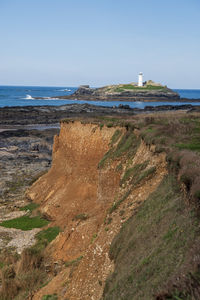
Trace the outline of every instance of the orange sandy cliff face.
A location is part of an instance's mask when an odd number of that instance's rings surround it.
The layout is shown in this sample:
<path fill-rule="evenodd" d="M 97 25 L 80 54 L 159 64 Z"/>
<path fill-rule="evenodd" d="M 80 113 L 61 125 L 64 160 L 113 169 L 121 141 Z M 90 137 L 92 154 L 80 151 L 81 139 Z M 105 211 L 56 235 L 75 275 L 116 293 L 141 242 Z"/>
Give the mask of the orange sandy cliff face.
<path fill-rule="evenodd" d="M 82 254 L 98 227 L 102 222 L 104 215 L 103 207 L 113 201 L 113 195 L 119 184 L 120 175 L 110 170 L 106 177 L 101 178 L 101 171 L 98 170 L 98 164 L 101 159 L 109 148 L 110 140 L 116 128 L 108 129 L 106 127 L 100 130 L 99 126 L 90 124 L 85 125 L 78 122 L 72 123 L 63 123 L 61 127 L 60 135 L 55 137 L 53 151 L 53 162 L 52 167 L 48 174 L 39 179 L 29 192 L 29 197 L 34 201 L 41 204 L 41 211 L 45 214 L 64 230 L 57 240 L 57 249 L 54 253 L 54 257 L 57 259 L 71 260 Z M 72 219 L 81 214 L 84 214 L 88 216 L 89 221 L 81 224 L 81 230 L 74 230 L 74 226 L 77 222 Z M 99 182 L 106 181 L 109 188 L 104 190 L 104 198 L 100 191 Z M 83 232 L 87 233 L 83 238 Z"/>
<path fill-rule="evenodd" d="M 100 127 L 94 124 L 83 124 L 78 121 L 61 124 L 60 136 L 55 136 L 53 152 L 53 161 L 51 170 L 37 181 L 30 189 L 27 194 L 30 199 L 40 204 L 42 213 L 47 215 L 51 220 L 63 230 L 51 244 L 48 248 L 50 255 L 56 260 L 71 261 L 81 257 L 79 264 L 75 267 L 63 269 L 49 284 L 36 293 L 33 299 L 41 299 L 43 295 L 57 293 L 59 299 L 81 300 L 100 299 L 107 276 L 113 271 L 113 263 L 109 258 L 108 254 L 111 242 L 120 229 L 122 224 L 130 217 L 133 212 L 157 187 L 166 173 L 166 163 L 164 154 L 155 154 L 153 149 L 141 142 L 131 162 L 131 166 L 150 160 L 150 165 L 156 168 L 155 175 L 134 188 L 122 204 L 124 211 L 123 218 L 119 213 L 121 206 L 110 214 L 111 223 L 105 222 L 109 209 L 112 205 L 116 195 L 124 195 L 125 188 L 119 184 L 126 166 L 122 166 L 122 171 L 115 171 L 120 162 L 120 158 L 109 163 L 103 168 L 98 168 L 99 162 L 109 149 L 111 139 L 117 128 Z M 124 133 L 126 128 L 120 128 Z"/>

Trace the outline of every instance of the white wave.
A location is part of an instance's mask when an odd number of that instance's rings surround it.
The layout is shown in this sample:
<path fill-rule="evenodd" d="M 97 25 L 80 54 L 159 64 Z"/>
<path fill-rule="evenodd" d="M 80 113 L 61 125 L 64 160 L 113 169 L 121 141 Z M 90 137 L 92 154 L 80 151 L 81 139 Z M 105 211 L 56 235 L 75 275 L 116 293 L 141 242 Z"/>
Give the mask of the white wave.
<path fill-rule="evenodd" d="M 65 91 L 70 92 L 72 90 L 68 89 L 61 89 L 56 91 Z"/>
<path fill-rule="evenodd" d="M 34 99 L 30 94 L 29 96 L 27 93 L 26 98 L 23 98 L 29 100 L 34 100 Z"/>

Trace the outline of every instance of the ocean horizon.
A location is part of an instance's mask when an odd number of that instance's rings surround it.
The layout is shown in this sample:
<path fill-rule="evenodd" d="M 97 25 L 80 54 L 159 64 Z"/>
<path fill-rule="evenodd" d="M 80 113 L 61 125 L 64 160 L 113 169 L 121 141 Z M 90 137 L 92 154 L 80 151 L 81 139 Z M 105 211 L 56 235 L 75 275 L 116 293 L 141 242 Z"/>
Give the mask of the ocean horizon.
<path fill-rule="evenodd" d="M 135 108 L 143 108 L 146 106 L 172 105 L 178 105 L 187 104 L 200 105 L 200 102 L 182 102 L 178 101 L 174 102 L 145 102 L 140 101 L 134 102 L 122 101 L 111 101 L 113 102 L 105 101 L 97 101 L 75 100 L 62 100 L 55 98 L 59 96 L 69 95 L 75 92 L 78 87 L 67 87 L 45 86 L 8 86 L 2 85 L 0 88 L 0 107 L 26 106 L 42 106 L 47 105 L 56 106 L 75 103 L 88 103 L 100 106 L 117 106 L 121 103 L 130 105 L 130 107 Z M 172 89 L 177 92 L 178 92 L 181 98 L 196 99 L 200 99 L 200 89 Z M 40 98 L 35 100 L 34 97 Z"/>

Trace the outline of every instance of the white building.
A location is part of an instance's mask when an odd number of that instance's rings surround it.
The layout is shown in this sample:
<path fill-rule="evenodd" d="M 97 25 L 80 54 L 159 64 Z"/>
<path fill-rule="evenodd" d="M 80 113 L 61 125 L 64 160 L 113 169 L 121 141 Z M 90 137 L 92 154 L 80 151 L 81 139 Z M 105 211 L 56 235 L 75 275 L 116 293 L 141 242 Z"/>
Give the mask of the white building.
<path fill-rule="evenodd" d="M 138 86 L 141 87 L 143 86 L 143 74 L 141 71 L 138 76 Z"/>

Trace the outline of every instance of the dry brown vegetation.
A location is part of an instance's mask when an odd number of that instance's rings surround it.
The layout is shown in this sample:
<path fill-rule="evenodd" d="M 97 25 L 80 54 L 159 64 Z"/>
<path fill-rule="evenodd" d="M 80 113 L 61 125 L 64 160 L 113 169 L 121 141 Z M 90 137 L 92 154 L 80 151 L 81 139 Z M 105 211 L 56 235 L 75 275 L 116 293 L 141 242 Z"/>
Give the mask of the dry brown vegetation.
<path fill-rule="evenodd" d="M 182 114 L 164 114 L 163 116 L 145 117 L 139 121 L 138 125 L 140 129 L 140 134 L 146 143 L 155 144 L 156 148 L 156 151 L 165 151 L 167 154 L 167 159 L 169 163 L 169 167 L 176 171 L 177 177 L 184 185 L 184 189 L 190 201 L 195 201 L 196 205 L 200 206 L 200 133 L 200 118 L 199 114 Z"/>

